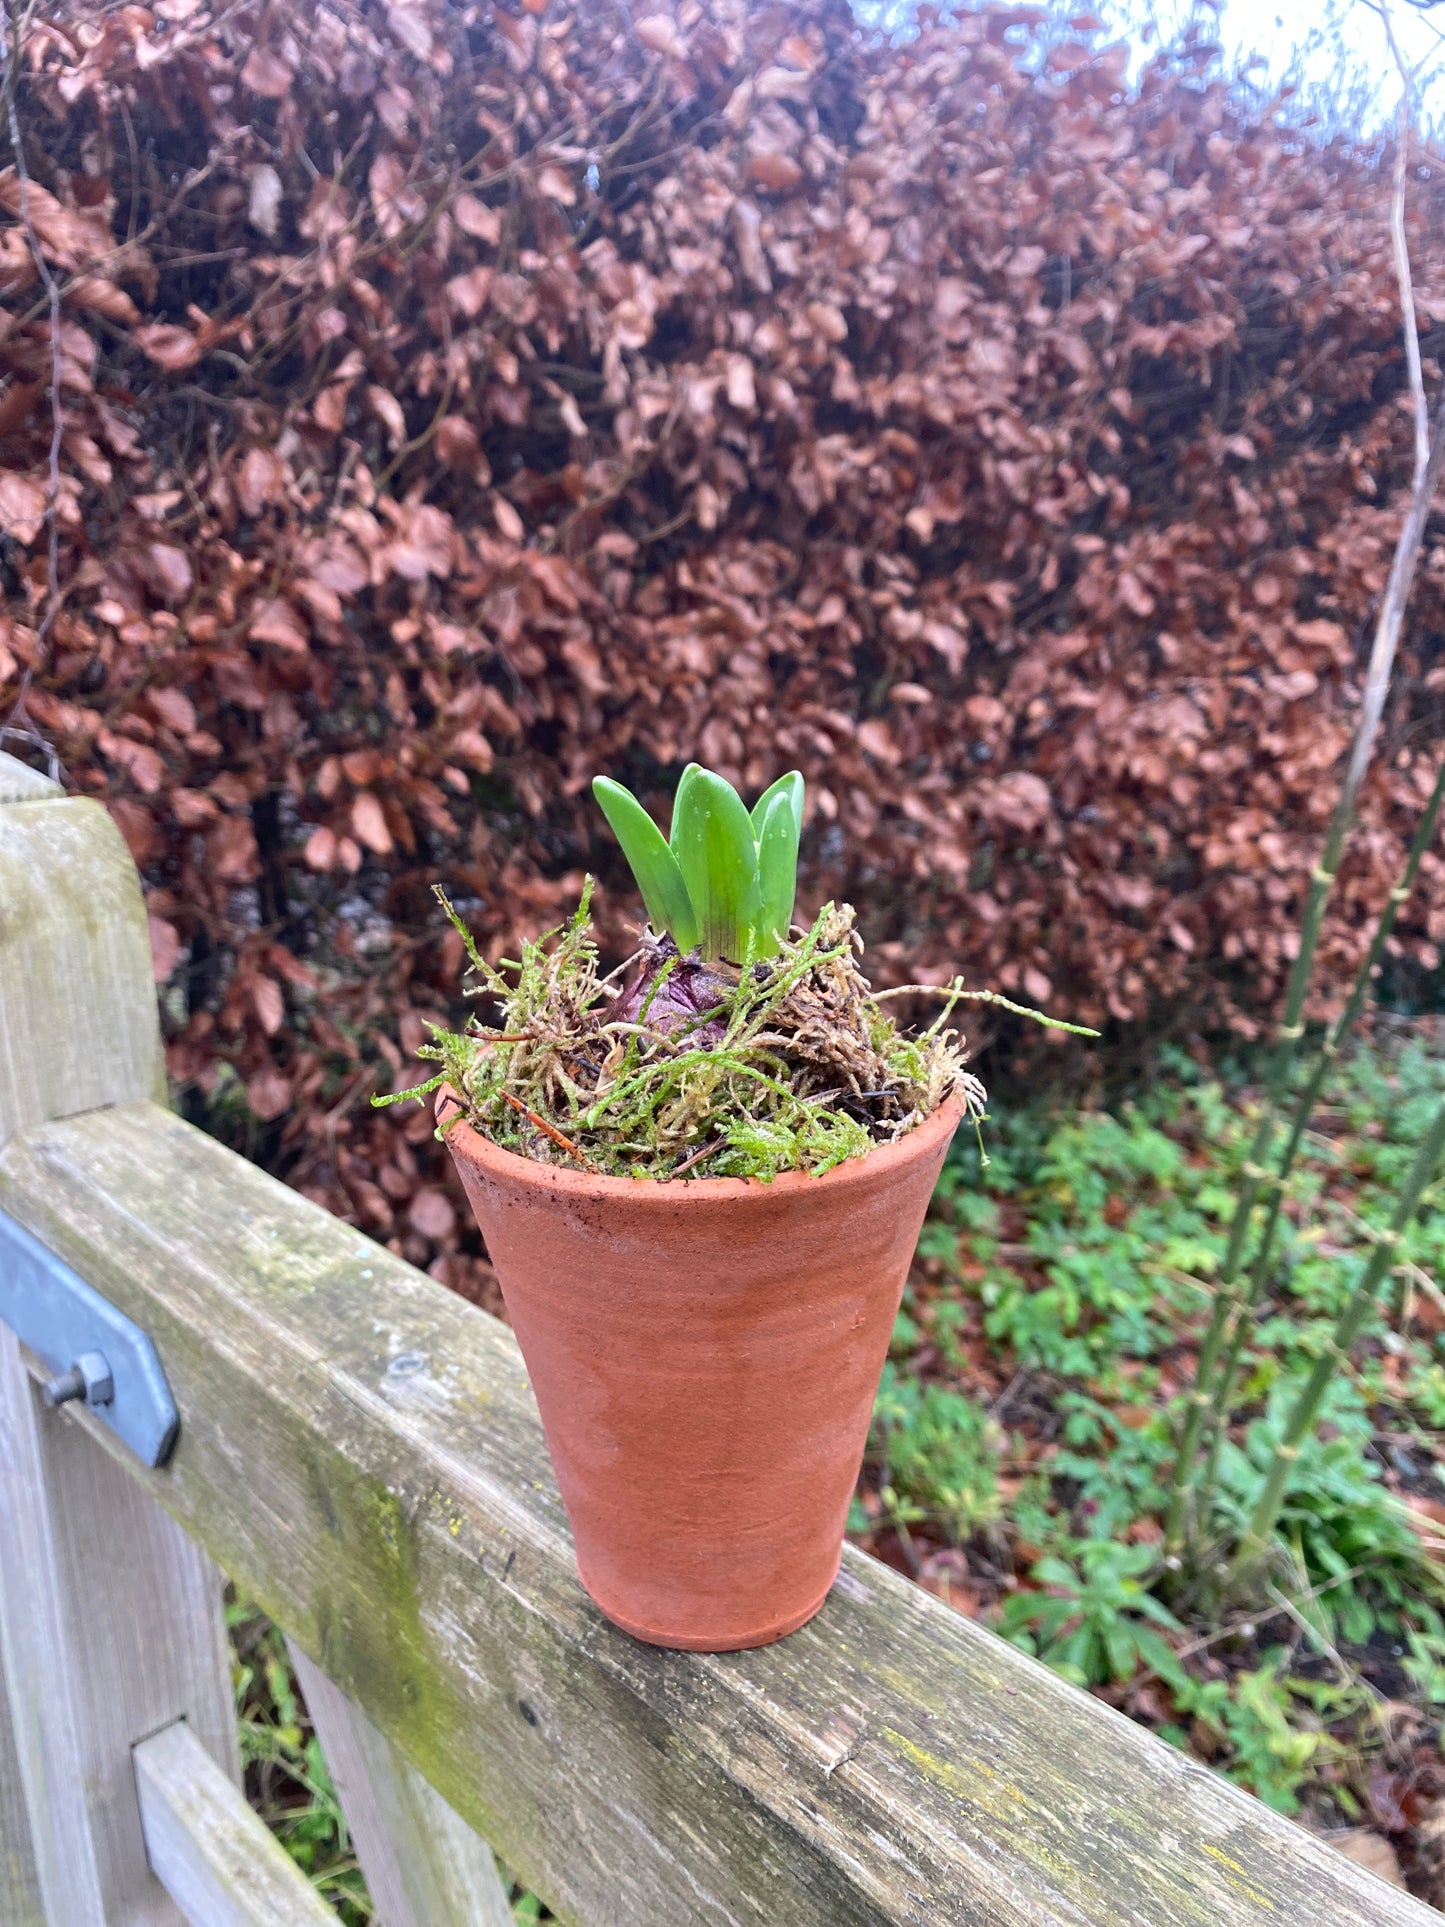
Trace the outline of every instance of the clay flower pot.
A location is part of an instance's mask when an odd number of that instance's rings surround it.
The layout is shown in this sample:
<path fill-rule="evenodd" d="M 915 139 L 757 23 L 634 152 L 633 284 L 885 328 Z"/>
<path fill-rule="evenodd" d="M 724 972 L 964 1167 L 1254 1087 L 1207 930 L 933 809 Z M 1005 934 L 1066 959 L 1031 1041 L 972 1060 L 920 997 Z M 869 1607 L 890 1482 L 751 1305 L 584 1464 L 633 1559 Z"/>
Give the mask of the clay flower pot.
<path fill-rule="evenodd" d="M 901 1292 L 928 1201 L 963 1107 L 952 1101 L 904 1138 L 818 1176 L 791 1173 L 775 1179 L 628 1180 L 535 1162 L 503 1150 L 461 1121 L 448 1129 L 447 1140 L 483 1234 L 526 1362 L 574 1535 L 581 1580 L 606 1615 L 634 1636 L 666 1647 L 720 1651 L 763 1645 L 801 1626 L 820 1608 L 839 1567 L 845 1523 Z M 459 1105 L 444 1089 L 437 1108 L 443 1122 Z"/>

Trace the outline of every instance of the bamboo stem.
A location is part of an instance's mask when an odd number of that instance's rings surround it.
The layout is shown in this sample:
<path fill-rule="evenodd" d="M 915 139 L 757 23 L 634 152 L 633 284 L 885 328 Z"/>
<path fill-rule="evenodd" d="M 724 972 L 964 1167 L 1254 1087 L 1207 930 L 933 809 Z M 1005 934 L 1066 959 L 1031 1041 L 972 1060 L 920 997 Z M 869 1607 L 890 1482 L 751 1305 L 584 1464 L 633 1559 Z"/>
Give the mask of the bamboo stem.
<path fill-rule="evenodd" d="M 1331 817 L 1321 858 L 1312 873 L 1298 949 L 1287 990 L 1285 1012 L 1267 1083 L 1265 1105 L 1243 1173 L 1214 1311 L 1201 1351 L 1172 1479 L 1165 1550 L 1177 1556 L 1189 1515 L 1190 1475 L 1210 1416 L 1216 1426 L 1199 1498 L 1213 1494 L 1221 1436 L 1247 1336 L 1249 1315 L 1262 1293 L 1282 1202 L 1283 1183 L 1293 1163 L 1318 1089 L 1345 1025 L 1334 1026 L 1294 1118 L 1275 1172 L 1262 1170 L 1303 1030 L 1302 1015 L 1323 916 L 1383 714 L 1404 616 L 1436 487 L 1445 463 L 1445 391 L 1440 397 L 1432 437 L 1425 394 L 1405 221 L 1405 194 L 1415 72 L 1406 65 L 1395 39 L 1387 0 L 1376 0 L 1403 84 L 1391 206 L 1391 241 L 1401 312 L 1414 447 L 1411 493 L 1377 619 L 1359 720 L 1341 791 Z M 1272 1193 L 1248 1290 L 1237 1290 L 1247 1232 L 1260 1192 L 1267 1185 Z M 1400 900 L 1393 891 L 1348 1009 L 1348 1021 L 1354 1020 Z M 1429 816 L 1439 805 L 1438 782 Z"/>
<path fill-rule="evenodd" d="M 1198 1510 L 1201 1517 L 1209 1517 L 1216 1485 L 1219 1452 L 1254 1314 L 1265 1293 L 1281 1212 L 1284 1184 L 1290 1174 L 1325 1077 L 1364 1006 L 1400 909 L 1411 895 L 1424 856 L 1432 841 L 1445 793 L 1445 764 L 1443 760 L 1411 843 L 1402 875 L 1389 893 L 1344 1009 L 1329 1027 L 1306 1086 L 1298 1098 L 1276 1166 L 1276 1178 L 1253 1261 L 1248 1287 L 1236 1318 L 1212 1407 L 1212 1425 L 1205 1473 L 1199 1487 Z"/>
<path fill-rule="evenodd" d="M 1414 1217 L 1422 1195 L 1445 1148 L 1445 1105 L 1442 1101 L 1401 1190 L 1387 1230 L 1382 1234 L 1333 1330 L 1331 1341 L 1322 1353 L 1295 1402 L 1271 1460 L 1261 1492 L 1225 1581 L 1226 1591 L 1239 1585 L 1257 1564 L 1274 1529 L 1303 1444 L 1316 1425 L 1324 1397 L 1340 1363 L 1347 1359 L 1373 1304 L 1381 1282 L 1394 1263 L 1398 1244 Z"/>
<path fill-rule="evenodd" d="M 1397 543 L 1374 637 L 1361 716 L 1342 788 L 1331 817 L 1321 857 L 1311 874 L 1299 945 L 1287 985 L 1285 1009 L 1267 1079 L 1264 1107 L 1242 1175 L 1214 1308 L 1200 1351 L 1172 1477 L 1165 1533 L 1165 1555 L 1177 1557 L 1184 1539 L 1190 1511 L 1191 1475 L 1210 1413 L 1218 1408 L 1216 1377 L 1225 1347 L 1245 1313 L 1245 1296 L 1237 1289 L 1254 1208 L 1264 1188 L 1275 1189 L 1280 1179 L 1263 1167 L 1273 1141 L 1276 1121 L 1304 1032 L 1303 1012 L 1324 912 L 1336 878 L 1358 791 L 1371 757 L 1382 714 L 1406 606 L 1433 498 L 1445 460 L 1445 395 L 1441 393 L 1428 460 L 1415 485 Z"/>

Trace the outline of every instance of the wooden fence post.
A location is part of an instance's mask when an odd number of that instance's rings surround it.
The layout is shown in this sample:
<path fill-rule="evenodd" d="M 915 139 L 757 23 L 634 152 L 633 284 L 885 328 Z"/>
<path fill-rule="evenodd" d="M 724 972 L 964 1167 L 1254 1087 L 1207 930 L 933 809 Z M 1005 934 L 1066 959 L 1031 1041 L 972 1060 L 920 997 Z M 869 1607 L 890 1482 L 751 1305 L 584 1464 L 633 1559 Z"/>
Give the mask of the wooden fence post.
<path fill-rule="evenodd" d="M 513 1927 L 512 1910 L 489 1847 L 355 1705 L 301 1650 L 288 1640 L 288 1647 L 382 1927 Z"/>
<path fill-rule="evenodd" d="M 233 1784 L 240 1782 L 219 1571 L 70 1413 L 45 1411 L 14 1336 L 0 1324 L 0 1927 L 170 1927 L 182 1918 L 149 1867 L 131 1749 L 180 1719 Z M 114 826 L 96 803 L 74 799 L 0 752 L 0 1146 L 32 1124 L 166 1093 L 145 918 L 133 864 Z M 490 1851 L 343 1694 L 298 1653 L 294 1657 L 384 1927 L 509 1927 L 511 1912 Z"/>
<path fill-rule="evenodd" d="M 3 1676 L 0 1671 L 0 1919 L 17 1927 L 42 1927 L 41 1900 L 28 1816 L 19 1775 L 19 1759 Z"/>
<path fill-rule="evenodd" d="M 239 1766 L 219 1573 L 209 1559 L 70 1412 L 45 1409 L 13 1333 L 0 1326 L 0 1663 L 10 1711 L 0 1744 L 0 1895 L 21 1922 L 42 1919 L 54 1927 L 171 1927 L 183 1918 L 148 1867 L 131 1748 L 162 1727 L 183 1718 L 219 1768 L 238 1784 Z M 143 1098 L 165 1097 L 144 907 L 129 852 L 100 805 L 55 794 L 52 787 L 0 754 L 0 1142 L 41 1121 Z M 30 1840 L 10 1831 L 27 1814 Z"/>
<path fill-rule="evenodd" d="M 20 1765 L 3 1668 L 0 1664 L 0 1920 L 18 1927 L 42 1927 L 43 1913 L 28 1815 L 20 1779 Z M 7 803 L 61 794 L 60 788 L 0 751 L 0 808 Z"/>

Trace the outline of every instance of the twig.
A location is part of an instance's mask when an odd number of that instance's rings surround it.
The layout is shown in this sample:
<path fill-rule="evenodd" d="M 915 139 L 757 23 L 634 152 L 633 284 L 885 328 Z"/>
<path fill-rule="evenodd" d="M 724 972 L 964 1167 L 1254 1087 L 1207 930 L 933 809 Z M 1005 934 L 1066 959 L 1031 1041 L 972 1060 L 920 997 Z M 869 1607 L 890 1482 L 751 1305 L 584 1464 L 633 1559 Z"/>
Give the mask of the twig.
<path fill-rule="evenodd" d="M 1433 840 L 1435 827 L 1445 794 L 1445 759 L 1419 820 L 1403 872 L 1389 894 L 1343 1010 L 1329 1028 L 1298 1100 L 1272 1172 L 1249 1177 L 1257 1191 L 1268 1185 L 1269 1193 L 1247 1284 L 1242 1293 L 1236 1289 L 1239 1267 L 1221 1277 L 1221 1295 L 1209 1330 L 1215 1331 L 1215 1320 L 1234 1321 L 1227 1334 L 1227 1348 L 1213 1388 L 1214 1425 L 1197 1509 L 1200 1519 L 1207 1519 L 1215 1490 L 1221 1439 L 1249 1337 L 1252 1318 L 1267 1291 L 1271 1261 L 1284 1202 L 1284 1189 L 1326 1077 L 1365 1004 L 1400 909 L 1411 896 L 1420 865 Z"/>
<path fill-rule="evenodd" d="M 1267 1251 L 1286 1178 L 1323 1071 L 1319 1069 L 1274 1174 L 1266 1169 L 1289 1081 L 1305 1033 L 1304 1014 L 1322 923 L 1354 817 L 1354 804 L 1370 763 L 1391 680 L 1397 646 L 1435 492 L 1445 460 L 1445 389 L 1439 399 L 1433 436 L 1423 468 L 1419 461 L 1419 415 L 1424 405 L 1423 390 L 1415 387 L 1419 342 L 1414 358 L 1407 354 L 1416 424 L 1416 459 L 1411 494 L 1379 612 L 1359 720 L 1344 781 L 1329 822 L 1321 855 L 1311 872 L 1297 950 L 1286 987 L 1283 1017 L 1269 1069 L 1266 1096 L 1236 1198 L 1214 1312 L 1202 1343 L 1173 1471 L 1165 1544 L 1168 1552 L 1176 1555 L 1185 1538 L 1195 1463 L 1212 1414 L 1216 1432 L 1203 1488 L 1211 1489 L 1219 1428 L 1224 1422 L 1227 1394 L 1246 1333 L 1249 1306 L 1238 1287 L 1256 1206 L 1265 1192 L 1271 1215 L 1260 1250 Z M 1416 320 L 1407 247 L 1395 255 L 1407 343 L 1416 337 Z M 1399 59 L 1385 0 L 1366 0 L 1384 19 L 1406 86 L 1405 106 L 1411 97 L 1414 76 Z M 1397 167 L 1398 227 L 1403 240 L 1404 168 Z M 1332 1053 L 1345 1032 L 1333 1027 L 1327 1047 Z M 1264 1260 L 1256 1259 L 1255 1274 L 1262 1274 Z"/>
<path fill-rule="evenodd" d="M 1386 1231 L 1378 1233 L 1374 1249 L 1333 1329 L 1330 1340 L 1292 1404 L 1282 1435 L 1272 1452 L 1264 1483 L 1224 1583 L 1229 1590 L 1247 1578 L 1264 1554 L 1305 1439 L 1313 1433 L 1328 1386 L 1338 1365 L 1347 1358 L 1373 1305 L 1378 1286 L 1391 1265 L 1392 1256 L 1414 1218 L 1420 1199 L 1445 1148 L 1445 1104 L 1443 1100 L 1401 1187 Z"/>
<path fill-rule="evenodd" d="M 696 1152 L 674 1167 L 671 1174 L 674 1178 L 681 1175 L 698 1164 L 720 1147 L 721 1139 L 713 1138 L 703 1144 Z"/>
<path fill-rule="evenodd" d="M 1441 1312 L 1445 1312 L 1445 1293 L 1430 1274 L 1411 1260 L 1402 1258 L 1394 1268 L 1395 1274 L 1406 1276 Z M 1340 1213 L 1372 1243 L 1378 1242 L 1379 1231 L 1338 1199 L 1329 1199 L 1329 1206 Z"/>
<path fill-rule="evenodd" d="M 578 1146 L 554 1125 L 509 1092 L 503 1090 L 500 1094 L 505 1102 L 526 1118 L 555 1144 L 579 1163 L 593 1176 L 604 1175 Z"/>
<path fill-rule="evenodd" d="M 1281 1603 L 1263 1612 L 1252 1613 L 1197 1638 L 1176 1649 L 1176 1656 L 1183 1659 L 1233 1636 L 1250 1637 L 1256 1627 L 1288 1610 L 1287 1603 Z M 1368 1569 L 1362 1565 L 1356 1565 L 1343 1573 L 1332 1576 L 1304 1593 L 1293 1603 L 1297 1606 L 1307 1604 L 1333 1589 L 1352 1580 Z"/>
<path fill-rule="evenodd" d="M 1319 1628 L 1311 1624 L 1295 1602 L 1284 1597 L 1272 1584 L 1268 1590 L 1278 1603 L 1276 1609 L 1290 1617 L 1303 1635 L 1334 1664 L 1342 1685 L 1363 1687 L 1367 1694 L 1378 1704 L 1384 1696 L 1360 1675 L 1350 1668 L 1335 1646 Z"/>
<path fill-rule="evenodd" d="M 1029 1368 L 1019 1367 L 1003 1390 L 990 1404 L 987 1409 L 989 1416 L 997 1420 L 1011 1401 L 1019 1385 L 1031 1376 Z"/>
<path fill-rule="evenodd" d="M 1361 719 L 1336 815 L 1347 820 L 1370 761 L 1388 689 L 1404 613 L 1435 489 L 1445 460 L 1445 397 L 1437 414 L 1432 445 L 1420 354 L 1414 293 L 1405 226 L 1405 192 L 1410 128 L 1413 116 L 1415 70 L 1406 64 L 1394 35 L 1389 7 L 1384 0 L 1371 0 L 1381 18 L 1402 82 L 1390 220 L 1393 256 L 1400 302 L 1414 434 L 1414 462 L 1411 500 L 1381 606 L 1368 669 Z"/>

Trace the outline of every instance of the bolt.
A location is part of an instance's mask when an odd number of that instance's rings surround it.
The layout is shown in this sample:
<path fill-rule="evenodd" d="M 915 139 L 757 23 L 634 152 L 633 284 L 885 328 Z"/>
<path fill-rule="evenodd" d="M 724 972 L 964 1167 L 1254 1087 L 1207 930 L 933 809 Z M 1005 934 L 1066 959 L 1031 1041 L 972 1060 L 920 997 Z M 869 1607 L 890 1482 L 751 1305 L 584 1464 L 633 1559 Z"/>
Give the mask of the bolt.
<path fill-rule="evenodd" d="M 81 1355 L 65 1372 L 45 1383 L 42 1388 L 42 1399 L 51 1410 L 78 1398 L 91 1406 L 107 1405 L 113 1401 L 115 1388 L 112 1372 L 104 1355 L 96 1350 Z"/>
<path fill-rule="evenodd" d="M 72 1366 L 68 1371 L 46 1382 L 42 1388 L 42 1397 L 47 1407 L 53 1409 L 65 1403 L 85 1396 L 85 1379 L 78 1366 Z"/>

